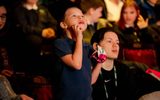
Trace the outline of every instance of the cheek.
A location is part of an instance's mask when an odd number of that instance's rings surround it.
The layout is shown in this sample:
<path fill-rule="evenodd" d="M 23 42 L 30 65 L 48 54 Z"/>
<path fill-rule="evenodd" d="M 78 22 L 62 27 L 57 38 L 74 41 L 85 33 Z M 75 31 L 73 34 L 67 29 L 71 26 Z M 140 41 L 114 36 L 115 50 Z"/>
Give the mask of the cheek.
<path fill-rule="evenodd" d="M 104 48 L 107 55 L 110 54 L 111 50 L 110 48 L 112 47 L 107 46 Z"/>
<path fill-rule="evenodd" d="M 137 18 L 137 15 L 135 14 L 133 15 L 132 16 L 132 20 L 134 20 L 134 22 Z"/>
<path fill-rule="evenodd" d="M 1 24 L 0 27 L 1 30 L 4 26 L 5 24 L 5 22 L 3 22 L 1 23 L 0 21 Z"/>

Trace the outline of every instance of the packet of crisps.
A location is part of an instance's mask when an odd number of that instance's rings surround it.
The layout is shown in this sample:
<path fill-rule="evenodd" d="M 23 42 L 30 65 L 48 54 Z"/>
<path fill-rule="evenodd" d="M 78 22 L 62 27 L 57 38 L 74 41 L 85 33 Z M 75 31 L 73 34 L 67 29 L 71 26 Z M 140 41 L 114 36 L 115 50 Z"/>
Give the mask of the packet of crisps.
<path fill-rule="evenodd" d="M 91 58 L 95 59 L 98 63 L 103 63 L 107 58 L 106 53 L 104 49 L 98 45 L 97 47 L 98 49 L 92 54 Z"/>

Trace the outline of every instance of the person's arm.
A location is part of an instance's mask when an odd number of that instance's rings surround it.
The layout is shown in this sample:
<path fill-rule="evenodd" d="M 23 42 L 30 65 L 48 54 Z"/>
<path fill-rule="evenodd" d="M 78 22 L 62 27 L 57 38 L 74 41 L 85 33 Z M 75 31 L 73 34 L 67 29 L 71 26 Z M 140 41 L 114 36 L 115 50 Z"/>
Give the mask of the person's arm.
<path fill-rule="evenodd" d="M 76 41 L 75 48 L 73 54 L 69 54 L 62 57 L 61 58 L 64 63 L 73 68 L 77 70 L 80 70 L 82 66 L 82 62 L 83 52 L 82 54 L 83 50 L 83 45 L 82 38 L 83 40 L 82 30 L 77 25 L 73 25 L 75 26 L 72 26 L 74 32 L 76 36 L 74 37 L 76 37 Z"/>
<path fill-rule="evenodd" d="M 101 71 L 102 64 L 100 63 L 99 62 L 93 70 L 92 68 L 92 73 L 91 84 L 94 84 L 96 82 Z"/>

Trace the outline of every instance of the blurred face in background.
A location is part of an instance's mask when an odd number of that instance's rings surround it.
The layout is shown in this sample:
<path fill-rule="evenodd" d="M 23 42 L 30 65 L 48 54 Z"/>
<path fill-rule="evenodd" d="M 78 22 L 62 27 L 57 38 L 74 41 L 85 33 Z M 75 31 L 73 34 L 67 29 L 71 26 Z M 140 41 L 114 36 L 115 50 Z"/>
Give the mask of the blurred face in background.
<path fill-rule="evenodd" d="M 137 12 L 134 6 L 129 6 L 127 7 L 123 10 L 123 17 L 125 24 L 126 25 L 130 26 L 134 26 L 134 22 L 135 22 L 138 16 L 138 10 Z"/>
<path fill-rule="evenodd" d="M 0 29 L 1 29 L 5 26 L 6 20 L 6 16 L 7 12 L 5 7 L 4 6 L 0 6 Z"/>
<path fill-rule="evenodd" d="M 92 19 L 94 23 L 98 22 L 98 20 L 102 15 L 102 13 L 103 7 L 98 7 L 97 9 L 93 9 L 93 12 Z"/>
<path fill-rule="evenodd" d="M 38 3 L 38 0 L 24 0 L 27 2 L 24 2 L 30 5 L 34 5 Z"/>

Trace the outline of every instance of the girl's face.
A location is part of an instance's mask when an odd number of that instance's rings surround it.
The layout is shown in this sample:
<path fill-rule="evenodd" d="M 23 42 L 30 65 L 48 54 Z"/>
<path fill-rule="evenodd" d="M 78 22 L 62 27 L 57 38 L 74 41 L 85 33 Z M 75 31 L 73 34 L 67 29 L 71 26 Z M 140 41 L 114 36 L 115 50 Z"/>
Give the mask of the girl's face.
<path fill-rule="evenodd" d="M 123 15 L 124 21 L 126 25 L 133 26 L 135 21 L 136 21 L 138 14 L 138 13 L 135 8 L 136 7 L 130 6 L 128 7 L 126 7 L 123 12 Z"/>
<path fill-rule="evenodd" d="M 0 6 L 0 29 L 1 29 L 5 26 L 6 20 L 6 16 L 7 12 L 4 6 Z"/>
<path fill-rule="evenodd" d="M 104 38 L 100 43 L 99 45 L 104 49 L 105 49 L 106 54 L 108 59 L 116 59 L 118 57 L 119 51 L 119 40 L 117 34 L 113 32 L 106 32 L 104 36 Z"/>
<path fill-rule="evenodd" d="M 85 19 L 83 14 L 81 10 L 77 8 L 70 8 L 66 11 L 64 21 L 63 23 L 67 26 L 65 27 L 70 28 L 71 26 L 75 26 L 75 25 L 80 27 L 82 31 L 86 30 L 87 26 L 86 19 Z"/>

